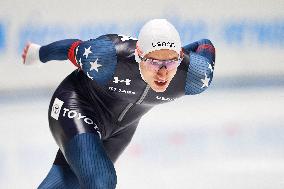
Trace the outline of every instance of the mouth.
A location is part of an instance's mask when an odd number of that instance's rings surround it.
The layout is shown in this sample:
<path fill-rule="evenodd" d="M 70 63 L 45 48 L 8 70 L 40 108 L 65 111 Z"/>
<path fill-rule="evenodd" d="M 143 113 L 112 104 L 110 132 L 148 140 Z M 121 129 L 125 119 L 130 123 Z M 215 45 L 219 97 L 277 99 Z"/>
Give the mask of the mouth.
<path fill-rule="evenodd" d="M 162 87 L 166 85 L 168 81 L 166 80 L 156 80 L 154 81 L 156 85 Z"/>

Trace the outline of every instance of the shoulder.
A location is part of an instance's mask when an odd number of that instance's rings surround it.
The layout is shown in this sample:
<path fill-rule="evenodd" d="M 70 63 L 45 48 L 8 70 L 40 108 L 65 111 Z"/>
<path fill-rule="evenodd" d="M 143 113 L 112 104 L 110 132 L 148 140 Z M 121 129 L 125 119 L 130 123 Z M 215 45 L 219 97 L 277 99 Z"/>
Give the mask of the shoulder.
<path fill-rule="evenodd" d="M 194 43 L 192 43 L 192 46 L 188 45 L 190 52 L 188 50 L 189 56 L 189 65 L 187 74 L 185 90 L 187 95 L 191 95 L 198 94 L 206 90 L 209 86 L 210 85 L 213 78 L 213 74 L 215 65 L 215 47 L 214 47 L 212 42 L 208 39 L 202 39 Z"/>
<path fill-rule="evenodd" d="M 185 90 L 186 95 L 193 95 L 198 94 L 206 90 L 209 86 L 210 85 L 213 78 L 213 74 L 214 68 L 212 62 L 210 62 L 207 58 L 200 55 L 196 53 L 192 52 L 190 55 L 190 61 L 187 74 Z"/>
<path fill-rule="evenodd" d="M 212 42 L 210 41 L 212 40 L 206 39 L 202 39 L 198 41 L 198 45 L 199 44 L 197 49 L 196 51 L 197 53 L 203 51 L 207 51 L 211 53 L 214 53 L 215 55 L 215 48 Z"/>
<path fill-rule="evenodd" d="M 106 34 L 90 40 L 82 42 L 75 50 L 75 55 L 77 63 L 83 71 L 90 79 L 95 80 L 101 84 L 104 85 L 109 81 L 114 73 L 119 59 L 125 57 L 125 58 L 133 56 L 136 44 L 137 39 L 132 37 L 118 34 Z"/>
<path fill-rule="evenodd" d="M 136 47 L 137 38 L 121 34 L 108 34 L 103 36 L 106 37 L 110 40 L 111 40 L 114 45 L 114 46 L 116 50 L 117 55 L 121 57 L 128 57 L 132 55 L 133 55 L 134 51 Z"/>
<path fill-rule="evenodd" d="M 77 63 L 83 71 L 90 79 L 94 80 L 100 84 L 105 85 L 114 73 L 117 62 L 117 58 L 115 46 L 111 40 L 105 35 L 104 35 L 97 38 L 88 40 L 83 42 L 79 44 L 75 50 L 75 58 Z"/>

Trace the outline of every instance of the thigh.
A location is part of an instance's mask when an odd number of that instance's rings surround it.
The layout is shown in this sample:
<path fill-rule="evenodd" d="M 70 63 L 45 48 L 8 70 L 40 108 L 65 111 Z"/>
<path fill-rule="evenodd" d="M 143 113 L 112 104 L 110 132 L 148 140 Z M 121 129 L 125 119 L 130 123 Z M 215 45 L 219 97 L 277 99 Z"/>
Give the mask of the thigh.
<path fill-rule="evenodd" d="M 120 131 L 116 134 L 104 141 L 103 140 L 103 145 L 107 154 L 112 161 L 113 162 L 115 162 L 128 145 L 130 142 L 136 130 L 138 123 L 139 122 L 136 122 L 131 125 L 127 127 Z"/>
<path fill-rule="evenodd" d="M 115 170 L 112 162 L 107 155 L 104 148 L 101 140 L 96 134 L 92 133 L 83 133 L 75 136 L 64 145 L 64 154 L 59 150 L 55 161 L 53 167 L 58 168 L 64 168 L 64 170 L 71 170 L 67 173 L 57 169 L 52 169 L 46 178 L 40 186 L 49 186 L 50 185 L 55 186 L 61 189 L 67 188 L 69 187 L 64 187 L 71 183 L 72 187 L 78 187 L 79 184 L 81 188 L 114 189 L 117 181 Z M 45 189 L 45 187 L 41 188 Z"/>
<path fill-rule="evenodd" d="M 70 90 L 66 91 L 65 89 L 59 87 L 55 92 L 51 100 L 49 107 L 48 115 L 49 125 L 51 132 L 56 142 L 64 154 L 63 149 L 67 142 L 71 139 L 76 135 L 84 133 L 96 133 L 100 138 L 102 133 L 100 128 L 97 126 L 99 125 L 98 120 L 96 113 L 89 104 L 84 98 L 77 94 L 75 90 Z"/>
<path fill-rule="evenodd" d="M 128 145 L 133 137 L 134 134 L 136 130 L 138 123 L 137 121 L 136 123 L 135 123 L 120 131 L 120 132 L 105 140 L 103 140 L 103 146 L 108 156 L 114 164 L 116 161 Z M 59 148 L 54 163 L 56 165 L 63 165 L 68 166 L 68 164 L 63 154 Z"/>

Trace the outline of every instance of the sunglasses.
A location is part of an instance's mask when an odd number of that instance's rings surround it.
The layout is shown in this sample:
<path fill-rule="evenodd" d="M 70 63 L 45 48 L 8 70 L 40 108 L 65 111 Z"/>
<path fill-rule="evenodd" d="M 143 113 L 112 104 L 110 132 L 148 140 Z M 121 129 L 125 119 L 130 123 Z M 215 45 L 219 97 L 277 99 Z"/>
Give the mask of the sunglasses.
<path fill-rule="evenodd" d="M 147 67 L 147 68 L 152 70 L 157 71 L 164 67 L 169 71 L 174 69 L 178 67 L 182 60 L 182 58 L 180 58 L 180 57 L 176 59 L 166 60 L 160 60 L 147 58 L 139 56 L 140 59 L 145 62 L 145 63 Z"/>

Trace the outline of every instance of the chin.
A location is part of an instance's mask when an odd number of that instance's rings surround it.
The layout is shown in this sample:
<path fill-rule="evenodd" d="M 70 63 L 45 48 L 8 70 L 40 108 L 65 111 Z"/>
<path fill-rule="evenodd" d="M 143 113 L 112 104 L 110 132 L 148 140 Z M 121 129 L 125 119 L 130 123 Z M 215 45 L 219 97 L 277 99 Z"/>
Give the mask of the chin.
<path fill-rule="evenodd" d="M 167 90 L 165 89 L 154 89 L 152 88 L 155 92 L 160 93 L 165 92 Z"/>
<path fill-rule="evenodd" d="M 151 86 L 152 90 L 154 90 L 156 92 L 161 92 L 159 93 L 165 92 L 168 86 L 169 85 L 163 86 L 158 86 L 154 84 L 155 85 Z"/>

